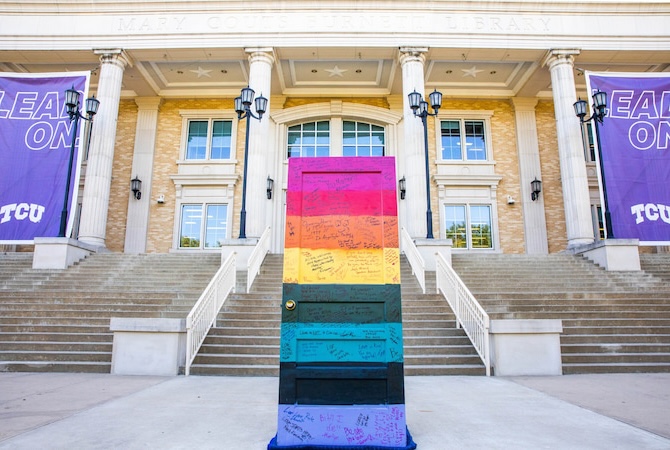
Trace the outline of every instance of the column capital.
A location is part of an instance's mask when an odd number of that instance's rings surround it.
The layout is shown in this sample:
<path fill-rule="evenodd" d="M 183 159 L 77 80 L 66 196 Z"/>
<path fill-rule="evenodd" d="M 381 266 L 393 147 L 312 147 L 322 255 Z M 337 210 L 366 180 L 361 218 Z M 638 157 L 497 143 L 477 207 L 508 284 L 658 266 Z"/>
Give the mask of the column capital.
<path fill-rule="evenodd" d="M 132 59 L 130 57 L 123 49 L 93 49 L 94 54 L 99 55 L 100 61 L 103 64 L 107 63 L 112 64 L 118 65 L 121 69 L 125 70 L 126 66 L 132 67 L 133 65 Z"/>
<path fill-rule="evenodd" d="M 512 97 L 510 100 L 515 111 L 527 111 L 531 112 L 534 111 L 539 99 L 535 97 Z"/>
<path fill-rule="evenodd" d="M 428 47 L 399 47 L 399 60 L 402 66 L 403 65 L 409 62 L 419 62 L 424 65 L 426 58 L 426 54 L 428 50 Z"/>
<path fill-rule="evenodd" d="M 245 51 L 248 55 L 249 63 L 260 62 L 264 62 L 270 65 L 273 65 L 276 59 L 274 55 L 274 49 L 271 47 L 250 47 L 245 49 Z"/>
<path fill-rule="evenodd" d="M 163 98 L 159 97 L 136 97 L 134 100 L 136 104 L 140 110 L 157 110 L 163 102 Z"/>
<path fill-rule="evenodd" d="M 550 69 L 558 64 L 567 64 L 574 65 L 574 56 L 581 53 L 581 49 L 552 49 L 547 52 L 544 58 L 541 65 L 543 66 L 547 65 Z"/>

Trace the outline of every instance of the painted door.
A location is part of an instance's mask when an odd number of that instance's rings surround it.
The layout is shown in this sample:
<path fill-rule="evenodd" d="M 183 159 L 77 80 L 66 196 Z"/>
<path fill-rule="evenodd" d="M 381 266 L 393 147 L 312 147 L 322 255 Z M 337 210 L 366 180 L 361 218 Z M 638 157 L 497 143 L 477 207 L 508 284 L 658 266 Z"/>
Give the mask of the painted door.
<path fill-rule="evenodd" d="M 328 445 L 404 447 L 406 439 L 404 394 L 402 331 L 395 162 L 393 157 L 369 158 L 293 158 L 289 160 L 284 262 L 280 370 L 278 445 Z"/>

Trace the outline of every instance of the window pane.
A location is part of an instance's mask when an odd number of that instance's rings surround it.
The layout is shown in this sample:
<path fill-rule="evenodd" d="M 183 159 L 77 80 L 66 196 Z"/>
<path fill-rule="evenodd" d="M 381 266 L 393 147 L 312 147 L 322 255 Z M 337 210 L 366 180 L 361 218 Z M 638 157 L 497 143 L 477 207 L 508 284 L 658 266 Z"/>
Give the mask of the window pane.
<path fill-rule="evenodd" d="M 343 144 L 346 145 L 355 145 L 356 141 L 356 137 L 355 133 L 348 132 L 344 132 L 346 133 L 343 133 Z"/>
<path fill-rule="evenodd" d="M 465 205 L 447 205 L 445 208 L 446 234 L 446 239 L 452 239 L 453 244 L 453 248 L 467 248 L 466 222 L 465 219 Z"/>
<path fill-rule="evenodd" d="M 356 156 L 356 148 L 352 146 L 347 146 L 343 147 L 343 156 Z"/>
<path fill-rule="evenodd" d="M 186 159 L 205 159 L 206 157 L 207 133 L 208 121 L 191 121 L 189 124 L 187 144 L 186 155 Z"/>
<path fill-rule="evenodd" d="M 356 126 L 355 122 L 349 121 L 344 121 L 343 124 L 343 130 L 346 131 L 350 131 L 355 132 L 356 128 Z"/>
<path fill-rule="evenodd" d="M 230 153 L 232 125 L 232 121 L 214 121 L 213 126 L 211 150 L 211 159 L 230 159 Z"/>
<path fill-rule="evenodd" d="M 441 135 L 442 159 L 447 160 L 461 160 L 462 158 L 460 130 L 460 121 L 441 121 Z"/>
<path fill-rule="evenodd" d="M 319 122 L 310 122 L 292 126 L 288 128 L 287 153 L 287 157 L 303 157 L 328 156 L 330 148 L 329 121 L 321 121 Z"/>
<path fill-rule="evenodd" d="M 481 121 L 464 121 L 466 137 L 467 157 L 468 160 L 486 160 L 487 157 L 486 152 L 486 148 L 484 132 L 484 123 Z"/>
<path fill-rule="evenodd" d="M 223 241 L 227 236 L 227 205 L 207 205 L 207 217 L 205 235 L 205 248 L 213 248 L 222 247 Z"/>
<path fill-rule="evenodd" d="M 492 248 L 492 234 L 491 227 L 490 206 L 470 206 L 470 214 L 472 248 Z"/>
<path fill-rule="evenodd" d="M 379 145 L 383 146 L 384 144 L 384 135 L 385 134 L 376 132 L 372 134 L 372 138 L 371 143 L 374 145 Z"/>
<path fill-rule="evenodd" d="M 300 136 L 301 136 L 300 132 L 297 132 L 289 131 L 288 136 L 288 144 L 289 146 L 294 145 L 299 145 L 300 143 Z"/>
<path fill-rule="evenodd" d="M 200 247 L 202 223 L 202 205 L 182 205 L 180 228 L 180 242 L 179 246 L 185 248 L 196 248 Z"/>

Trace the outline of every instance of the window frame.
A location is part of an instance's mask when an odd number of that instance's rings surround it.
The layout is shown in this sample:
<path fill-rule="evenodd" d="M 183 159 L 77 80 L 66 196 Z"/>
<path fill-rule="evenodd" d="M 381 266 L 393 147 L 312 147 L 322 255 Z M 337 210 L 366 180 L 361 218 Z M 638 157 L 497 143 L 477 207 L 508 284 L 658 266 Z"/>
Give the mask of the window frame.
<path fill-rule="evenodd" d="M 497 249 L 496 227 L 494 223 L 494 211 L 493 204 L 485 202 L 464 202 L 460 203 L 454 202 L 446 202 L 442 204 L 444 219 L 443 233 L 446 239 L 452 238 L 447 233 L 447 208 L 452 207 L 462 207 L 464 212 L 465 220 L 465 247 L 457 247 L 454 241 L 453 250 L 470 251 L 492 251 Z M 472 207 L 483 207 L 488 208 L 488 214 L 490 234 L 489 240 L 490 242 L 490 247 L 473 247 L 474 236 L 472 232 L 473 228 Z"/>
<path fill-rule="evenodd" d="M 179 250 L 193 251 L 191 250 L 217 250 L 222 248 L 223 244 L 220 246 L 207 246 L 208 234 L 210 228 L 208 224 L 208 218 L 209 208 L 215 206 L 225 206 L 226 231 L 222 240 L 230 239 L 230 207 L 229 203 L 221 202 L 208 202 L 186 201 L 179 204 L 178 209 L 179 213 L 178 218 L 176 238 L 177 242 L 176 248 Z M 182 232 L 184 221 L 184 212 L 185 208 L 191 206 L 200 206 L 199 231 L 199 246 L 182 246 Z"/>
<path fill-rule="evenodd" d="M 378 124 L 367 121 L 351 119 L 342 119 L 342 142 L 341 151 L 343 156 L 360 157 L 385 156 L 387 143 L 386 135 L 386 127 Z M 382 133 L 383 141 L 381 145 L 375 145 L 373 141 L 375 134 L 378 134 Z M 349 145 L 345 144 L 345 134 L 353 134 L 354 141 L 353 145 Z M 353 147 L 355 151 L 355 155 L 345 155 L 345 147 Z M 369 136 L 370 140 L 369 144 L 359 143 L 359 138 L 365 136 Z M 359 151 L 360 148 L 369 148 L 371 154 L 367 155 L 361 155 Z M 382 155 L 374 155 L 372 150 L 376 147 L 382 147 Z M 346 130 L 345 127 L 346 123 L 350 123 L 354 124 L 354 130 Z M 366 132 L 363 130 L 359 130 L 359 125 L 367 125 L 370 129 Z M 375 127 L 382 130 L 375 130 Z"/>
<path fill-rule="evenodd" d="M 286 144 L 284 147 L 284 155 L 287 160 L 292 157 L 300 158 L 321 156 L 328 157 L 332 156 L 333 143 L 332 134 L 332 125 L 330 119 L 318 119 L 316 120 L 307 120 L 289 125 L 286 128 Z M 314 128 L 315 140 L 312 146 L 314 147 L 314 156 L 305 156 L 302 149 L 305 147 L 309 147 L 309 145 L 303 145 L 302 141 L 298 146 L 299 146 L 301 150 L 299 156 L 291 156 L 290 153 L 289 148 L 291 144 L 289 140 L 290 133 L 296 133 L 296 131 L 292 131 L 291 128 L 300 127 L 300 138 L 304 140 L 305 136 L 304 124 L 314 124 Z M 319 133 L 324 133 L 327 131 L 319 130 L 319 123 L 325 123 L 329 126 L 327 130 L 328 136 L 328 142 L 327 147 L 328 151 L 328 155 L 319 155 L 318 149 L 326 147 L 325 145 L 319 144 Z"/>
<path fill-rule="evenodd" d="M 227 164 L 236 163 L 238 122 L 235 111 L 221 110 L 180 110 L 180 114 L 182 118 L 182 124 L 179 159 L 177 163 L 190 165 L 199 164 Z M 204 159 L 187 159 L 189 128 L 191 121 L 207 121 L 207 131 L 206 154 Z M 211 159 L 211 150 L 213 127 L 214 121 L 227 121 L 231 123 L 230 147 L 230 153 L 228 158 Z"/>
<path fill-rule="evenodd" d="M 494 160 L 494 153 L 491 129 L 491 118 L 493 115 L 493 111 L 481 110 L 483 111 L 467 111 L 441 110 L 436 122 L 435 130 L 436 136 L 437 160 L 439 163 L 454 164 L 491 164 Z M 449 121 L 458 121 L 459 125 L 461 159 L 449 159 L 443 157 L 442 136 L 442 123 Z M 483 128 L 483 135 L 486 155 L 484 159 L 468 159 L 468 154 L 466 138 L 466 122 L 473 122 L 475 121 L 482 122 Z"/>

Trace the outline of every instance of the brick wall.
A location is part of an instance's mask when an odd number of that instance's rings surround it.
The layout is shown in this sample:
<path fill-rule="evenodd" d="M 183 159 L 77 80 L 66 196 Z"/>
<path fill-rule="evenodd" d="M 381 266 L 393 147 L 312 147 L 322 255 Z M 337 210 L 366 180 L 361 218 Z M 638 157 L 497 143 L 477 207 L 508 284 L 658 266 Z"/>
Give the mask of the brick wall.
<path fill-rule="evenodd" d="M 567 243 L 564 206 L 556 130 L 555 114 L 552 101 L 539 101 L 536 110 L 536 114 L 542 178 L 542 195 L 544 199 L 549 252 L 554 253 L 567 249 Z"/>
<path fill-rule="evenodd" d="M 503 177 L 498 185 L 497 198 L 499 237 L 502 251 L 506 253 L 525 253 L 523 219 L 520 203 L 522 201 L 519 186 L 519 168 L 516 145 L 516 132 L 514 111 L 509 101 L 501 99 L 444 99 L 443 110 L 492 110 L 491 129 L 493 158 L 496 162 L 495 173 Z M 233 109 L 233 99 L 204 99 L 186 100 L 164 100 L 159 111 L 152 184 L 152 196 L 165 195 L 165 204 L 150 203 L 150 210 L 147 252 L 167 253 L 172 246 L 172 236 L 175 225 L 175 186 L 170 176 L 177 173 L 182 131 L 182 118 L 179 114 L 180 109 Z M 536 113 L 544 197 L 550 253 L 563 250 L 567 245 L 553 105 L 551 101 L 539 101 Z M 130 179 L 134 176 L 131 171 L 137 113 L 135 102 L 123 100 L 120 106 L 107 233 L 107 247 L 114 251 L 123 251 Z M 242 183 L 237 183 L 235 194 L 236 203 L 233 208 L 232 237 L 238 232 Z M 341 98 L 339 100 L 389 108 L 389 101 L 385 98 Z M 323 98 L 287 98 L 282 105 L 286 108 L 331 100 Z M 435 235 L 439 236 L 439 208 L 437 188 L 434 184 L 431 188 Z M 241 122 L 237 129 L 236 159 L 243 162 L 245 124 Z M 435 139 L 429 139 L 430 161 L 436 161 Z M 435 132 L 436 120 L 429 119 L 429 136 Z M 507 194 L 518 200 L 515 205 L 507 205 Z M 241 178 L 242 164 L 238 164 L 235 170 Z M 437 170 L 433 163 L 431 170 Z"/>
<path fill-rule="evenodd" d="M 125 232 L 130 194 L 130 180 L 135 176 L 131 173 L 135 139 L 137 116 L 137 106 L 133 100 L 122 100 L 119 105 L 119 109 L 112 175 L 106 233 L 106 246 L 110 251 L 123 252 L 125 243 Z"/>

